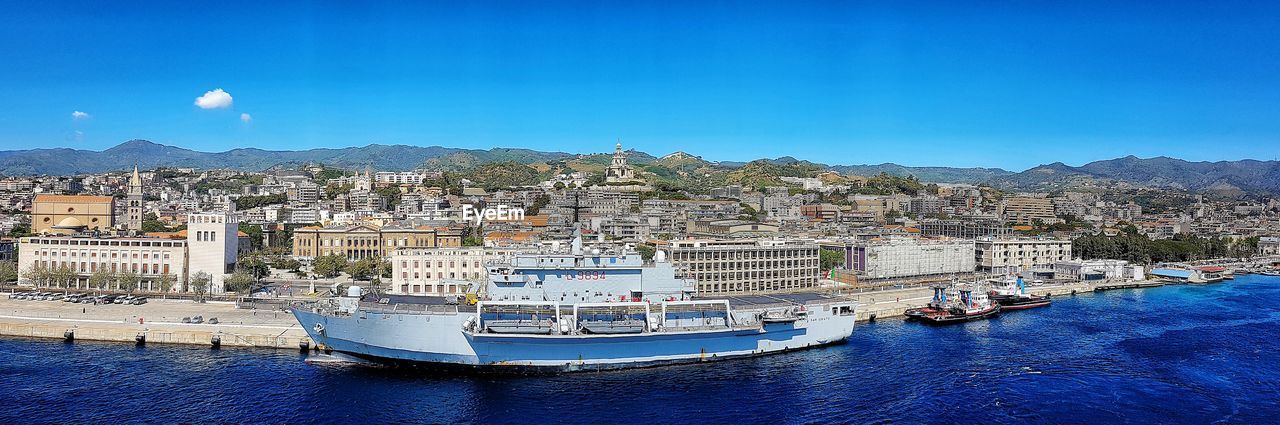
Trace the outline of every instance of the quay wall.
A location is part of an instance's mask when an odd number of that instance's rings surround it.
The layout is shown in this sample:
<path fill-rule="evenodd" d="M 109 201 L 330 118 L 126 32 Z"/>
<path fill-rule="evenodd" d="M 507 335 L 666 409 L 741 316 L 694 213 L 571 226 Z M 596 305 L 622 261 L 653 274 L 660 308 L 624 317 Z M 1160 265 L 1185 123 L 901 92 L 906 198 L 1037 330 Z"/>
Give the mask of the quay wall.
<path fill-rule="evenodd" d="M 74 331 L 74 340 L 80 340 L 134 343 L 138 334 L 145 335 L 145 343 L 178 344 L 211 346 L 213 337 L 219 335 L 221 347 L 246 347 L 296 349 L 304 342 L 314 348 L 314 344 L 301 329 L 283 331 L 267 329 L 222 329 L 212 326 L 205 328 L 179 329 L 164 327 L 147 327 L 99 326 L 92 324 L 29 321 L 24 322 L 7 319 L 0 319 L 0 335 L 6 336 L 63 339 L 66 331 Z"/>
<path fill-rule="evenodd" d="M 912 288 L 903 290 L 858 294 L 854 296 L 860 301 L 855 320 L 862 322 L 870 321 L 873 315 L 876 319 L 894 318 L 904 316 L 906 310 L 925 306 L 932 299 L 932 290 L 928 288 Z M 1049 295 L 1055 297 L 1072 294 L 1073 290 L 1078 294 L 1094 291 L 1094 285 L 1087 283 L 1073 283 L 1061 285 L 1032 287 L 1027 288 L 1028 292 L 1034 295 Z"/>

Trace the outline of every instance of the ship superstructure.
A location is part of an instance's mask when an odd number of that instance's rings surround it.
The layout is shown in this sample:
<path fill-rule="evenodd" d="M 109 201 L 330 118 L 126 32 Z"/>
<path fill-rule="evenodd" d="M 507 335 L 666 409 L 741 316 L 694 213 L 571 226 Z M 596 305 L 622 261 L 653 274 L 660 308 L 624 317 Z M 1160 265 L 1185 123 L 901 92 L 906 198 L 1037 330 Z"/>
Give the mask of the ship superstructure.
<path fill-rule="evenodd" d="M 474 369 L 522 371 L 530 369 L 560 371 L 608 369 L 715 360 L 758 355 L 844 342 L 853 332 L 856 303 L 849 299 L 810 293 L 786 295 L 698 298 L 694 282 L 679 278 L 676 269 L 659 250 L 651 262 L 644 262 L 638 254 L 611 255 L 584 251 L 578 237 L 567 254 L 520 255 L 489 266 L 482 298 L 473 305 L 380 304 L 362 301 L 356 292 L 292 310 L 312 338 L 325 349 L 379 362 L 461 367 Z"/>

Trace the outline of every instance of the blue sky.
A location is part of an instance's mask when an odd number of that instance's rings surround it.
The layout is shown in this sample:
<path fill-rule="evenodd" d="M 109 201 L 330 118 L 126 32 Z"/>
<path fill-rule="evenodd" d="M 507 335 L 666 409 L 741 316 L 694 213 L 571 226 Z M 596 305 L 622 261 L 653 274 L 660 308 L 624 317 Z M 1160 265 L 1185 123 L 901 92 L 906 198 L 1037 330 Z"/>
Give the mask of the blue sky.
<path fill-rule="evenodd" d="M 497 146 L 580 152 L 607 152 L 615 141 L 658 155 L 681 150 L 720 161 L 788 156 L 835 164 L 894 162 L 909 165 L 991 166 L 1017 170 L 1058 160 L 1072 165 L 1125 155 L 1178 157 L 1193 160 L 1276 159 L 1280 133 L 1280 2 L 1172 2 L 1151 4 L 1006 2 L 569 2 L 501 2 L 448 2 L 405 5 L 351 2 L 317 5 L 264 2 L 85 2 L 9 2 L 0 20 L 0 150 L 51 147 L 104 149 L 134 137 L 210 152 L 246 146 L 273 149 L 358 146 L 373 143 L 485 148 Z M 203 109 L 194 100 L 217 88 L 233 97 L 228 107 Z"/>

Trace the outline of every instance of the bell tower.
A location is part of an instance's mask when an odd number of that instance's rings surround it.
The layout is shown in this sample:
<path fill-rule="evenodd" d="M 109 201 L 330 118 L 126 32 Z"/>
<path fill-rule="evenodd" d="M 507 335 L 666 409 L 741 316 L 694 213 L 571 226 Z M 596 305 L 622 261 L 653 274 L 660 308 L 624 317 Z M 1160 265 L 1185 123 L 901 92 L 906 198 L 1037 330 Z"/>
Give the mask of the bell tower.
<path fill-rule="evenodd" d="M 143 189 L 139 171 L 136 165 L 129 182 L 127 195 L 126 199 L 127 203 L 126 224 L 128 230 L 137 231 L 141 231 L 144 215 L 144 208 Z"/>

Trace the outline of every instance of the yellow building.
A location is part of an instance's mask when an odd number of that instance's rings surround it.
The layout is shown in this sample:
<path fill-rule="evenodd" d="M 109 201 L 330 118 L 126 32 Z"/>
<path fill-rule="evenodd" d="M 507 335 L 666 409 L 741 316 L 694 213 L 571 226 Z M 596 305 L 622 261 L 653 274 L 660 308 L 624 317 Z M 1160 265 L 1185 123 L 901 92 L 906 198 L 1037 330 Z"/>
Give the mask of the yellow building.
<path fill-rule="evenodd" d="M 293 256 L 301 258 L 313 258 L 329 255 L 341 255 L 352 261 L 367 258 L 389 256 L 395 249 L 409 247 L 460 247 L 462 238 L 460 231 L 426 226 L 390 225 L 381 227 L 367 223 L 350 225 L 322 227 L 307 227 L 296 229 L 293 234 Z"/>
<path fill-rule="evenodd" d="M 112 196 L 68 195 L 53 195 L 41 194 L 34 197 L 32 209 L 32 232 L 39 234 L 71 234 L 81 230 L 108 230 L 114 227 L 113 200 Z"/>

